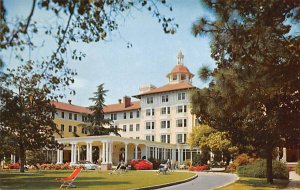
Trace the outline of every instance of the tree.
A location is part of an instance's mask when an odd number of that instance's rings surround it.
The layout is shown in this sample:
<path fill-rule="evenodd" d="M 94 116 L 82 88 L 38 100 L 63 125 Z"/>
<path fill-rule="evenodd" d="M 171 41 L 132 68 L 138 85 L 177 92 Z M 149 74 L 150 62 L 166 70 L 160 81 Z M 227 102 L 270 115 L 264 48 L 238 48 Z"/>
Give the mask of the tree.
<path fill-rule="evenodd" d="M 88 114 L 86 122 L 88 123 L 80 124 L 81 127 L 83 127 L 88 130 L 89 134 L 92 136 L 104 135 L 108 135 L 111 133 L 115 133 L 113 134 L 119 135 L 118 130 L 120 129 L 112 127 L 112 120 L 104 117 L 104 113 L 103 109 L 105 105 L 104 103 L 107 90 L 104 90 L 104 84 L 100 84 L 97 88 L 97 92 L 94 92 L 94 97 L 90 98 L 90 100 L 94 102 L 94 105 L 90 106 L 89 109 L 91 110 L 91 114 Z M 109 126 L 110 127 L 105 127 L 105 126 Z"/>
<path fill-rule="evenodd" d="M 267 179 L 268 183 L 273 183 L 272 168 L 272 152 L 275 147 L 292 144 L 299 146 L 300 93 L 299 89 L 300 83 L 300 39 L 295 30 L 300 18 L 300 9 L 298 1 L 283 1 L 279 0 L 265 1 L 254 0 L 250 1 L 231 0 L 227 1 L 216 0 L 218 1 L 204 0 L 205 4 L 215 15 L 212 21 L 201 17 L 193 26 L 193 32 L 195 36 L 207 34 L 211 36 L 211 55 L 216 63 L 216 67 L 212 72 L 205 69 L 201 71 L 202 77 L 211 80 L 209 87 L 201 89 L 195 92 L 192 98 L 193 112 L 200 118 L 201 122 L 219 131 L 227 132 L 235 145 L 242 146 L 251 146 L 263 157 L 267 159 Z"/>
<path fill-rule="evenodd" d="M 39 74 L 33 69 L 31 61 L 26 64 L 20 66 L 15 70 L 8 70 L 9 72 L 5 78 L 4 86 L 0 87 L 0 131 L 1 137 L 7 137 L 6 143 L 18 148 L 20 160 L 20 172 L 24 172 L 24 168 L 26 157 L 25 153 L 28 149 L 33 151 L 45 148 L 53 149 L 60 148 L 60 145 L 53 138 L 53 133 L 59 133 L 54 122 L 55 108 L 51 103 L 49 97 L 57 96 L 59 95 L 51 94 L 51 89 L 60 87 L 59 82 L 55 83 L 55 76 L 54 79 L 51 75 L 45 74 Z"/>
<path fill-rule="evenodd" d="M 173 8 L 167 4 L 165 0 L 142 1 L 138 0 L 130 1 L 121 1 L 115 0 L 109 1 L 93 0 L 95 1 L 83 0 L 64 0 L 60 1 L 54 0 L 32 0 L 32 5 L 27 17 L 20 17 L 12 18 L 7 14 L 14 11 L 8 11 L 3 0 L 0 0 L 0 53 L 7 52 L 12 56 L 14 65 L 7 65 L 9 69 L 0 73 L 0 103 L 1 108 L 0 129 L 0 136 L 5 136 L 9 139 L 1 142 L 7 143 L 11 142 L 15 143 L 19 150 L 21 163 L 21 172 L 24 172 L 25 150 L 34 150 L 44 148 L 52 148 L 57 147 L 57 143 L 50 140 L 54 132 L 58 132 L 53 122 L 52 114 L 56 111 L 50 104 L 50 100 L 57 100 L 64 97 L 67 89 L 71 94 L 75 94 L 75 91 L 69 88 L 69 84 L 74 83 L 74 77 L 78 72 L 69 68 L 68 63 L 69 58 L 81 61 L 85 54 L 75 49 L 71 48 L 74 43 L 81 42 L 87 43 L 103 41 L 109 39 L 110 33 L 118 29 L 118 21 L 126 18 L 126 14 L 130 14 L 130 10 L 135 9 L 139 10 L 146 9 L 161 23 L 165 33 L 174 34 L 178 25 L 174 24 L 173 19 L 165 16 L 161 14 L 158 8 L 158 4 L 168 7 L 171 12 Z M 34 18 L 35 14 L 38 9 L 49 14 L 56 19 L 54 23 L 37 22 Z M 42 56 L 38 53 L 41 48 L 48 48 L 49 54 Z M 49 48 L 48 42 L 45 44 L 38 39 L 48 40 L 56 45 Z M 6 60 L 0 57 L 0 68 L 4 65 Z M 8 147 L 1 144 L 1 149 Z M 36 52 L 36 56 L 32 55 Z M 13 69 L 16 65 L 17 69 Z"/>

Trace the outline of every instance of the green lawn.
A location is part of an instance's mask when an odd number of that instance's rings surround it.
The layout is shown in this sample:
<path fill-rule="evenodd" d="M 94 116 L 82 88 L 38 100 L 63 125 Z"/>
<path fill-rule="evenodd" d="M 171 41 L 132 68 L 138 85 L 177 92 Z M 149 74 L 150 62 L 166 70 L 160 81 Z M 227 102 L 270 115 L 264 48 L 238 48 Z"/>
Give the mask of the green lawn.
<path fill-rule="evenodd" d="M 230 185 L 226 186 L 222 188 L 218 188 L 217 190 L 235 190 L 239 189 L 246 190 L 270 190 L 279 189 L 283 188 L 287 186 L 288 180 L 274 180 L 274 184 L 272 185 L 266 183 L 266 179 L 255 178 L 251 178 L 241 177 L 237 182 Z"/>
<path fill-rule="evenodd" d="M 109 172 L 87 171 L 82 171 L 76 180 L 75 185 L 78 187 L 75 189 L 96 190 L 103 190 L 107 189 L 112 190 L 118 190 L 135 188 L 160 184 L 177 181 L 183 180 L 193 176 L 195 174 L 184 172 L 179 172 L 167 173 L 167 175 L 157 174 L 152 171 L 129 171 L 125 173 L 119 174 L 109 174 Z M 34 189 L 59 189 L 60 183 L 55 181 L 55 178 L 63 177 L 67 177 L 73 171 L 44 171 L 40 173 L 35 172 L 35 171 L 22 174 L 15 172 L 8 172 L 0 171 L 0 190 L 13 189 L 21 189 L 25 190 Z"/>

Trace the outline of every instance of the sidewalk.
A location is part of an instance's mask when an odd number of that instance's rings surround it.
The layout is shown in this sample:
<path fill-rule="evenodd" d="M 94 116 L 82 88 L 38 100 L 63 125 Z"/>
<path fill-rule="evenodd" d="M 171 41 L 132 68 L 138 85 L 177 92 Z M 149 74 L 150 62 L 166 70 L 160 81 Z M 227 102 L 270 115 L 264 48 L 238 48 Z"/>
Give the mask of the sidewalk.
<path fill-rule="evenodd" d="M 284 189 L 293 190 L 299 190 L 300 188 L 300 175 L 296 174 L 295 171 L 290 171 L 289 174 L 290 182 L 288 184 L 287 188 Z"/>

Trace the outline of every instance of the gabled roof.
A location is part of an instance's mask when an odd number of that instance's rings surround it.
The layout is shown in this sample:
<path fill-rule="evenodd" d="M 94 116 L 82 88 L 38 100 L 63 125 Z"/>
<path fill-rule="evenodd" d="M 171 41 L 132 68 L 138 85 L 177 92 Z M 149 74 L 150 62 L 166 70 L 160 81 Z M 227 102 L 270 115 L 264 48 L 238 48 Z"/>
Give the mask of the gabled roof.
<path fill-rule="evenodd" d="M 88 114 L 92 113 L 91 110 L 90 111 L 87 107 L 83 107 L 81 106 L 75 105 L 68 103 L 59 102 L 55 101 L 53 101 L 50 103 L 56 107 L 56 109 L 67 111 L 79 113 L 84 113 Z"/>
<path fill-rule="evenodd" d="M 187 74 L 192 77 L 194 76 L 189 70 L 187 67 L 182 64 L 177 64 L 172 70 L 168 75 L 167 73 L 167 77 L 168 77 L 172 74 L 176 74 L 179 73 L 183 74 Z"/>
<path fill-rule="evenodd" d="M 189 89 L 195 88 L 192 84 L 185 82 L 179 82 L 181 83 L 170 84 L 164 85 L 164 86 L 149 90 L 149 91 L 133 96 L 134 97 L 139 98 L 144 95 L 159 93 L 167 92 L 172 91 L 178 90 Z"/>
<path fill-rule="evenodd" d="M 110 113 L 117 112 L 126 111 L 137 110 L 141 108 L 140 103 L 140 101 L 135 101 L 131 102 L 129 106 L 125 107 L 125 103 L 124 102 L 115 104 L 111 104 L 104 107 L 103 111 L 106 113 Z"/>

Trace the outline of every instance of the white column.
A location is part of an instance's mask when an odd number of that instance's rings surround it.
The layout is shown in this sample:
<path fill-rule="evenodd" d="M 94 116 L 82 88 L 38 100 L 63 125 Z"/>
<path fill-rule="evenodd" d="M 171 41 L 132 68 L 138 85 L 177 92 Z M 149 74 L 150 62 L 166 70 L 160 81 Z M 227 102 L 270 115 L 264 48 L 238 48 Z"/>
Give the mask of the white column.
<path fill-rule="evenodd" d="M 74 144 L 74 158 L 73 159 L 75 164 L 77 161 L 77 144 Z"/>
<path fill-rule="evenodd" d="M 105 142 L 102 142 L 102 163 L 105 163 Z"/>
<path fill-rule="evenodd" d="M 60 150 L 58 148 L 57 153 L 57 160 L 56 164 L 60 164 Z M 47 149 L 47 151 L 48 151 L 48 150 Z"/>
<path fill-rule="evenodd" d="M 164 158 L 162 159 L 167 160 L 166 149 L 165 147 L 163 150 L 164 151 L 163 156 Z"/>
<path fill-rule="evenodd" d="M 15 164 L 16 160 L 16 155 L 14 153 L 13 157 L 13 161 Z"/>
<path fill-rule="evenodd" d="M 148 148 L 146 144 L 145 149 L 145 158 L 148 159 Z"/>
<path fill-rule="evenodd" d="M 277 154 L 276 159 L 277 160 L 279 161 L 280 160 L 280 156 L 279 151 L 280 151 L 279 147 L 276 147 Z"/>
<path fill-rule="evenodd" d="M 92 153 L 93 155 L 92 148 L 92 143 L 90 143 L 89 148 L 89 156 L 90 162 L 93 162 L 93 158 Z"/>
<path fill-rule="evenodd" d="M 63 164 L 63 150 L 60 150 L 60 163 Z"/>
<path fill-rule="evenodd" d="M 102 154 L 102 150 L 100 145 L 99 148 L 99 159 L 98 157 L 99 162 L 99 164 L 102 156 L 101 152 Z"/>
<path fill-rule="evenodd" d="M 212 151 L 210 151 L 210 161 L 213 161 L 214 159 L 214 153 L 213 155 Z"/>
<path fill-rule="evenodd" d="M 89 161 L 89 143 L 86 142 L 86 161 Z"/>
<path fill-rule="evenodd" d="M 178 163 L 181 164 L 181 152 L 179 147 L 178 150 Z"/>
<path fill-rule="evenodd" d="M 135 144 L 135 159 L 139 159 L 137 158 L 138 156 L 138 146 L 139 145 Z"/>
<path fill-rule="evenodd" d="M 105 161 L 106 159 L 106 164 L 109 160 L 108 159 L 109 153 L 108 155 L 109 149 L 108 142 L 105 142 L 106 146 L 105 144 L 106 148 L 105 153 L 106 157 Z"/>
<path fill-rule="evenodd" d="M 283 153 L 282 162 L 285 162 L 283 163 L 287 162 L 287 151 L 285 147 L 283 149 Z"/>
<path fill-rule="evenodd" d="M 71 163 L 74 163 L 74 144 L 71 144 Z"/>
<path fill-rule="evenodd" d="M 172 158 L 174 164 L 176 160 L 176 149 L 172 149 Z"/>
<path fill-rule="evenodd" d="M 78 144 L 77 153 L 77 161 L 80 161 L 80 146 Z"/>
<path fill-rule="evenodd" d="M 187 160 L 187 156 L 186 158 L 187 154 L 187 149 L 184 149 L 185 153 L 185 161 Z"/>
<path fill-rule="evenodd" d="M 113 149 L 112 142 L 109 142 L 109 163 L 112 164 L 112 159 Z"/>
<path fill-rule="evenodd" d="M 128 151 L 127 153 L 128 149 L 128 146 L 127 148 L 128 144 L 126 142 L 125 145 L 125 164 L 127 164 L 128 160 L 127 156 L 128 158 Z"/>

